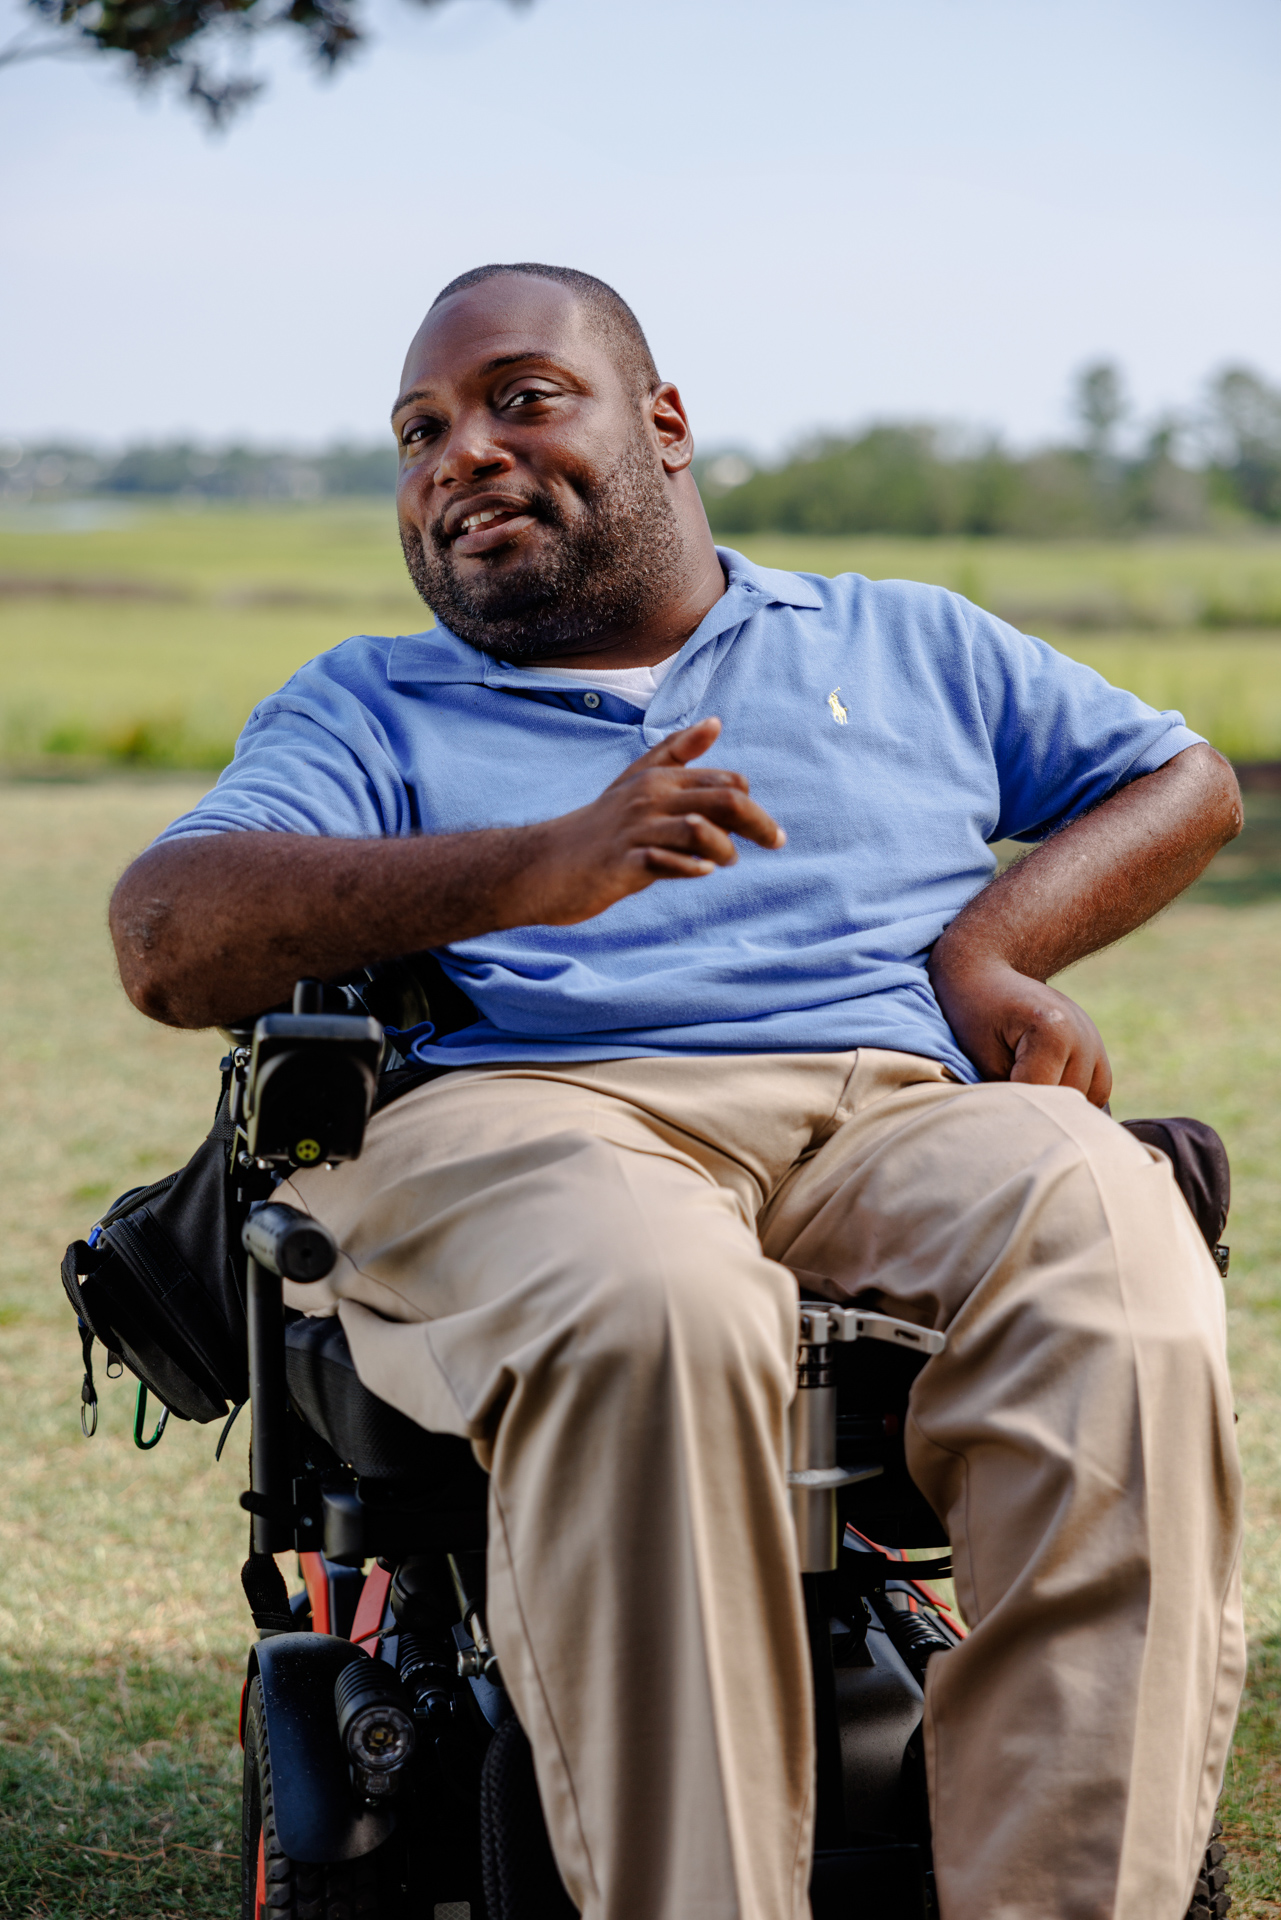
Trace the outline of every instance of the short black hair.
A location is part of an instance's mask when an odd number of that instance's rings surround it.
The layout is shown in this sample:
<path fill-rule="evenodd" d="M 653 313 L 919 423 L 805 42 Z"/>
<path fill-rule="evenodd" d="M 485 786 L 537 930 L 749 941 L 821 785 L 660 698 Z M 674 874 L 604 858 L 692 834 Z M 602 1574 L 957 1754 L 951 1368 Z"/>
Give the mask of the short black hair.
<path fill-rule="evenodd" d="M 626 379 L 642 392 L 649 392 L 659 384 L 659 375 L 646 337 L 633 311 L 614 288 L 594 276 L 573 268 L 530 262 L 505 264 L 491 263 L 471 269 L 455 278 L 439 292 L 432 304 L 433 308 L 452 295 L 499 275 L 516 274 L 553 281 L 567 288 L 588 313 L 595 327 L 603 335 Z"/>

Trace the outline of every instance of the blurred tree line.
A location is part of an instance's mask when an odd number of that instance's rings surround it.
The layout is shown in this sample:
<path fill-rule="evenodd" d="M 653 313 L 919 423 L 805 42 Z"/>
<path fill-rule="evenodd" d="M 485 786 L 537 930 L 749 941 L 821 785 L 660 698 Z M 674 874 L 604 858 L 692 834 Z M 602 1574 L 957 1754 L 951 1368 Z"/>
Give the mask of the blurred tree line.
<path fill-rule="evenodd" d="M 1073 395 L 1080 437 L 1072 444 L 1018 454 L 993 439 L 977 442 L 927 423 L 878 423 L 853 436 L 821 435 L 802 445 L 781 463 L 757 468 L 746 454 L 730 451 L 702 458 L 695 468 L 714 530 L 727 534 L 768 531 L 808 534 L 868 533 L 1001 535 L 1031 537 L 1123 535 L 1147 531 L 1192 532 L 1234 519 L 1281 522 L 1281 392 L 1248 368 L 1227 368 L 1210 381 L 1204 405 L 1192 416 L 1162 418 L 1124 452 L 1118 443 L 1129 410 L 1119 369 L 1101 362 L 1080 372 Z"/>
<path fill-rule="evenodd" d="M 323 497 L 393 493 L 399 464 L 393 444 L 365 448 L 342 443 L 312 455 L 234 445 L 219 451 L 186 442 L 135 445 L 114 456 L 58 441 L 27 445 L 0 439 L 0 499 L 51 501 L 88 495 L 174 495 L 188 498 L 306 500 Z"/>
<path fill-rule="evenodd" d="M 1022 454 L 927 424 L 881 423 L 852 436 L 826 435 L 808 442 L 777 465 L 758 466 L 744 453 L 729 450 L 698 457 L 694 468 L 715 531 L 729 535 L 765 531 L 805 534 L 895 533 L 1059 537 L 1191 532 L 1233 522 L 1281 524 L 1281 390 L 1246 368 L 1227 368 L 1210 382 L 1204 403 L 1195 413 L 1160 420 L 1121 446 L 1130 411 L 1118 368 L 1101 362 L 1080 372 L 1073 395 L 1079 435 L 1072 444 Z M 112 456 L 63 442 L 24 446 L 0 438 L 0 502 L 51 501 L 87 495 L 292 500 L 393 492 L 398 468 L 394 446 L 337 445 L 313 455 L 235 445 L 217 451 L 188 442 L 137 445 Z"/>

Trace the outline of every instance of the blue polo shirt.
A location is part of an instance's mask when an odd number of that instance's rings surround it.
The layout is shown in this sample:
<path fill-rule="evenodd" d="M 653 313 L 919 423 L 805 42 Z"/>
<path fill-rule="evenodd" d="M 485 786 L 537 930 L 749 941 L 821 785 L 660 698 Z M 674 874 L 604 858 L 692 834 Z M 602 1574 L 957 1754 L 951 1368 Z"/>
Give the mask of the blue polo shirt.
<path fill-rule="evenodd" d="M 617 697 L 491 658 L 441 627 L 397 638 L 358 636 L 311 661 L 253 711 L 217 787 L 159 839 L 251 829 L 344 837 L 436 833 L 543 821 L 584 805 L 666 734 L 712 714 L 724 723 L 707 763 L 738 770 L 789 837 L 781 852 L 740 842 L 738 864 L 697 880 L 660 881 L 581 925 L 497 931 L 438 950 L 443 967 L 479 1008 L 479 1022 L 442 1038 L 417 1030 L 414 1057 L 456 1064 L 547 1062 L 690 1053 L 841 1050 L 867 1045 L 922 1054 L 976 1079 L 938 1007 L 925 971 L 930 945 L 994 870 L 993 840 L 1038 838 L 1198 740 L 1176 713 L 1162 713 L 950 592 L 910 582 L 801 575 L 761 568 L 724 549 L 727 590 L 688 640 L 645 713 Z"/>

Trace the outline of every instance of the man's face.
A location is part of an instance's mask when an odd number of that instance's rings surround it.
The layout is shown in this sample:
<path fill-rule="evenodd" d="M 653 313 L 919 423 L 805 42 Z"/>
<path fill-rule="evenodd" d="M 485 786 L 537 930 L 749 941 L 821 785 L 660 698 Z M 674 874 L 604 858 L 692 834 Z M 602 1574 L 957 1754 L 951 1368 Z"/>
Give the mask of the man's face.
<path fill-rule="evenodd" d="M 505 273 L 452 296 L 429 314 L 410 348 L 392 421 L 400 449 L 398 512 L 405 557 L 416 586 L 440 620 L 472 645 L 513 659 L 536 659 L 591 648 L 592 639 L 639 625 L 668 591 L 679 556 L 678 529 L 647 396 L 632 389 L 590 316 L 559 283 Z"/>

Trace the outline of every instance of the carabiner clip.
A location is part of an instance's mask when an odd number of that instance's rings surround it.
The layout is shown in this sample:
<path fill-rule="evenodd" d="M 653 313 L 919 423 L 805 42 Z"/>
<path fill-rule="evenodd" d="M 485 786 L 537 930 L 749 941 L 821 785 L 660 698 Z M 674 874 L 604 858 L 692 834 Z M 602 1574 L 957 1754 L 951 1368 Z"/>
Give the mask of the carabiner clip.
<path fill-rule="evenodd" d="M 99 1405 L 93 1376 L 92 1349 L 95 1336 L 85 1321 L 79 1320 L 79 1327 L 81 1335 L 84 1371 L 81 1394 L 80 1421 L 83 1436 L 88 1440 L 95 1436 L 98 1427 Z"/>
<path fill-rule="evenodd" d="M 140 1450 L 150 1450 L 158 1444 L 167 1425 L 171 1409 L 165 1408 L 150 1439 L 143 1438 L 147 1407 L 148 1395 L 146 1386 L 140 1382 L 137 1391 L 133 1440 L 135 1445 Z"/>

